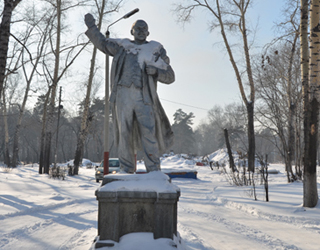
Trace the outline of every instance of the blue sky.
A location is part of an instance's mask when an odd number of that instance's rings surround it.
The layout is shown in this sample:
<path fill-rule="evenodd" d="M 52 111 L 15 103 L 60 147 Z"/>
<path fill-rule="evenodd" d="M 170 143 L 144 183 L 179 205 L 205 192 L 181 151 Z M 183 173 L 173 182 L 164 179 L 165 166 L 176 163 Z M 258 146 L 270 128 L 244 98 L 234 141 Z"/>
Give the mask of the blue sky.
<path fill-rule="evenodd" d="M 198 11 L 191 22 L 184 25 L 184 27 L 176 22 L 176 16 L 172 11 L 174 2 L 180 2 L 172 0 L 127 0 L 120 13 L 113 14 L 110 18 L 113 21 L 130 11 L 136 8 L 141 9 L 138 13 L 131 17 L 120 21 L 111 28 L 111 37 L 124 37 L 131 38 L 130 29 L 133 22 L 138 19 L 143 19 L 148 23 L 150 34 L 147 40 L 155 40 L 163 44 L 171 60 L 171 64 L 176 73 L 176 80 L 172 85 L 158 84 L 158 93 L 164 108 L 170 120 L 173 122 L 173 115 L 177 109 L 181 108 L 186 113 L 193 112 L 195 116 L 194 123 L 194 129 L 207 115 L 207 111 L 212 108 L 217 104 L 224 106 L 224 105 L 235 102 L 241 102 L 240 95 L 237 82 L 227 54 L 226 54 L 219 31 L 210 33 L 207 25 L 212 16 L 205 11 Z M 249 13 L 251 22 L 254 27 L 258 21 L 256 40 L 256 45 L 258 48 L 271 41 L 274 36 L 273 24 L 281 18 L 280 11 L 283 6 L 283 1 L 271 0 L 266 1 L 258 0 L 254 4 Z M 83 22 L 83 16 L 76 21 Z M 101 89 L 100 93 L 103 97 L 104 90 Z M 82 24 L 84 31 L 87 28 Z"/>

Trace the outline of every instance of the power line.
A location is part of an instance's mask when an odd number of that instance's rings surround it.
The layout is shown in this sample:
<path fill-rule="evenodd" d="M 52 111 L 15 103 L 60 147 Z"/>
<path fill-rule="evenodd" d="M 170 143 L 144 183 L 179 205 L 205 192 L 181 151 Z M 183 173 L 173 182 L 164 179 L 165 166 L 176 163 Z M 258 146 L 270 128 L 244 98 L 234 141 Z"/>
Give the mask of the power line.
<path fill-rule="evenodd" d="M 190 105 L 176 102 L 168 100 L 161 98 L 160 97 L 161 100 L 169 102 L 176 104 L 177 104 L 190 107 L 203 110 L 208 111 L 210 110 L 208 109 L 203 108 Z"/>
<path fill-rule="evenodd" d="M 176 104 L 185 106 L 198 109 L 206 111 L 209 111 L 209 109 L 207 109 L 203 108 L 190 105 L 182 103 L 171 101 L 166 99 L 160 98 L 163 102 L 164 101 Z M 62 100 L 65 102 L 74 103 L 78 103 L 82 101 L 67 99 Z"/>

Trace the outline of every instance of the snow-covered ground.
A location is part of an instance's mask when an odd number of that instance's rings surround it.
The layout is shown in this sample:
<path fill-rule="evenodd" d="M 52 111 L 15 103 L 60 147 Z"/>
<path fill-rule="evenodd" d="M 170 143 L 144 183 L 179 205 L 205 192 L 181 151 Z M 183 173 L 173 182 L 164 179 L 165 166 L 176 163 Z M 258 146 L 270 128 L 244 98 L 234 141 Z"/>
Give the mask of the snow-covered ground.
<path fill-rule="evenodd" d="M 178 207 L 178 230 L 187 249 L 287 249 L 320 249 L 320 205 L 312 209 L 302 207 L 302 182 L 287 183 L 283 164 L 272 164 L 270 168 L 280 170 L 279 174 L 269 175 L 269 192 L 270 202 L 265 202 L 264 190 L 262 185 L 257 186 L 258 202 L 249 195 L 253 192 L 251 187 L 239 187 L 230 185 L 223 174 L 216 167 L 213 171 L 207 166 L 196 166 L 193 161 L 176 156 L 170 156 L 162 160 L 163 169 L 186 169 L 198 172 L 198 179 L 186 179 L 176 178 L 171 181 L 181 189 L 181 195 Z M 89 249 L 97 233 L 97 217 L 98 205 L 94 193 L 100 184 L 95 182 L 94 169 L 81 168 L 78 176 L 71 177 L 67 176 L 65 180 L 51 179 L 46 175 L 39 175 L 37 164 L 18 167 L 12 170 L 0 169 L 0 249 Z M 164 250 L 165 239 L 154 241 L 150 235 L 146 233 L 125 235 L 116 249 L 140 249 Z M 135 247 L 144 238 L 146 244 Z M 158 248 L 153 245 L 158 244 Z"/>

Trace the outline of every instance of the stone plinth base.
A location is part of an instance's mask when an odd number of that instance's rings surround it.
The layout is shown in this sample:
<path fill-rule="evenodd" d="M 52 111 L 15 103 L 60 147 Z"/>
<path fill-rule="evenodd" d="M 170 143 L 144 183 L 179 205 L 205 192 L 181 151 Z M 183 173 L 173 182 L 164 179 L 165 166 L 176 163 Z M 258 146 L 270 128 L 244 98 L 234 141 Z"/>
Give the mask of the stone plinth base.
<path fill-rule="evenodd" d="M 159 171 L 143 174 L 145 175 L 123 174 L 109 175 L 105 176 L 101 187 L 96 192 L 96 197 L 99 202 L 98 217 L 98 233 L 100 240 L 112 240 L 118 242 L 121 236 L 135 232 L 153 232 L 154 239 L 163 238 L 169 238 L 173 239 L 173 236 L 177 234 L 177 204 L 180 194 L 179 188 L 171 183 L 168 176 Z"/>

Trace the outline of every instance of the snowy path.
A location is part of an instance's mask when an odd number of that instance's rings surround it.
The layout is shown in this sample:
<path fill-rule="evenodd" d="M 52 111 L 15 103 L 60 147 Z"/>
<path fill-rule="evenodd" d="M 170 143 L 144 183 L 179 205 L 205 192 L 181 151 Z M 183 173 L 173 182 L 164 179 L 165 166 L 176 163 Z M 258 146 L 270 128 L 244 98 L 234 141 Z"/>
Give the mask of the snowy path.
<path fill-rule="evenodd" d="M 91 209 L 83 208 L 83 203 L 88 203 L 95 199 L 82 199 L 84 200 L 79 200 L 64 202 L 54 206 L 44 206 L 40 208 L 27 210 L 22 213 L 11 214 L 11 215 L 4 219 L 0 220 L 1 226 L 3 228 L 11 228 L 10 232 L 4 234 L 0 236 L 0 249 L 17 249 L 14 247 L 22 241 L 24 249 L 42 249 L 44 242 L 48 249 L 77 249 L 77 242 L 92 242 L 93 238 L 91 233 L 96 234 L 96 221 L 91 218 L 96 218 L 97 210 L 96 205 Z M 66 214 L 62 211 L 70 211 Z M 52 233 L 55 237 L 49 237 Z M 89 232 L 89 239 L 87 236 Z"/>
<path fill-rule="evenodd" d="M 20 174 L 13 175 L 5 180 L 1 179 L 2 188 L 5 185 L 6 194 L 0 195 L 0 209 L 10 208 L 13 212 L 2 215 L 0 213 L 0 249 L 85 249 L 89 249 L 93 240 L 96 235 L 97 219 L 97 202 L 94 195 L 94 190 L 99 186 L 95 182 L 93 175 L 93 170 L 85 170 L 86 176 L 71 178 L 73 182 L 49 179 L 46 175 L 39 176 L 35 173 L 36 169 L 32 169 L 28 176 L 23 176 Z"/>
<path fill-rule="evenodd" d="M 182 180 L 177 180 L 175 184 L 183 188 L 181 191 L 182 195 L 179 204 L 179 232 L 191 249 L 287 249 L 295 250 L 302 249 L 319 249 L 320 237 L 320 219 L 311 219 L 301 217 L 278 215 L 266 212 L 262 212 L 255 208 L 241 203 L 231 202 L 223 198 L 219 198 L 220 192 L 214 193 L 220 187 L 214 186 L 213 182 L 208 186 L 209 181 L 195 180 L 188 181 Z M 205 179 L 204 175 L 199 177 Z M 307 241 L 301 239 L 308 239 Z"/>
<path fill-rule="evenodd" d="M 258 202 L 249 197 L 250 187 L 232 187 L 217 170 L 212 171 L 206 167 L 187 166 L 198 171 L 198 180 L 188 179 L 173 179 L 172 182 L 181 188 L 181 196 L 178 205 L 178 230 L 185 244 L 192 250 L 254 250 L 259 249 L 295 250 L 299 249 L 306 250 L 320 249 L 320 205 L 313 209 L 305 209 L 301 207 L 302 197 L 302 183 L 287 184 L 282 165 L 276 166 L 282 173 L 270 177 L 270 202 L 265 202 L 263 189 L 257 184 Z M 68 177 L 65 181 L 49 179 L 47 175 L 38 175 L 37 168 L 27 167 L 22 167 L 8 172 L 0 168 L 0 249 L 6 250 L 17 249 L 47 249 L 51 250 L 60 249 L 88 250 L 97 233 L 97 214 L 98 206 L 94 193 L 99 185 L 94 178 L 94 169 L 81 168 L 79 177 Z M 173 161 L 172 166 L 177 163 Z M 170 166 L 170 162 L 165 163 Z"/>

